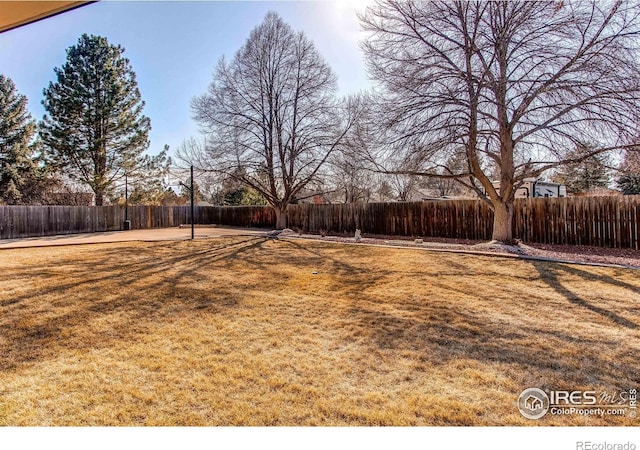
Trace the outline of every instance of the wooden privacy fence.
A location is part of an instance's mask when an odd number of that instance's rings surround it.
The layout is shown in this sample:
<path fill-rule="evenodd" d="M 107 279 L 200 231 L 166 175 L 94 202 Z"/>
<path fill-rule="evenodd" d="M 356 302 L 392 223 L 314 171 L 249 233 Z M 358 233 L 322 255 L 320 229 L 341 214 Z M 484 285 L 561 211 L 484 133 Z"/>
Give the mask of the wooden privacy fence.
<path fill-rule="evenodd" d="M 473 200 L 464 200 L 460 201 L 437 201 L 423 202 L 339 204 L 321 205 L 303 204 L 290 206 L 288 210 L 288 226 L 293 229 L 297 228 L 306 231 L 317 232 L 321 231 L 351 233 L 357 228 L 367 234 L 413 236 L 420 237 L 446 237 L 483 240 L 490 239 L 493 215 L 489 207 L 484 202 Z"/>
<path fill-rule="evenodd" d="M 288 223 L 290 228 L 308 232 L 353 233 L 358 228 L 369 234 L 423 237 L 441 237 L 476 240 L 487 240 L 491 239 L 493 214 L 487 204 L 478 200 L 448 200 L 424 202 L 313 205 L 309 204 L 290 205 L 288 209 Z M 587 245 L 640 249 L 640 196 L 619 196 L 615 197 L 585 197 L 522 199 L 516 199 L 513 228 L 515 237 L 527 242 L 555 244 Z M 0 239 L 80 233 L 122 230 L 125 213 L 124 207 L 30 206 L 0 206 Z M 230 207 L 202 207 L 195 208 L 195 222 L 199 224 L 213 224 L 244 227 L 271 228 L 275 226 L 276 218 L 272 208 L 256 206 Z M 133 229 L 172 227 L 191 222 L 189 206 L 129 206 L 128 216 Z"/>
<path fill-rule="evenodd" d="M 515 204 L 514 225 L 514 236 L 526 242 L 553 244 L 584 245 L 621 248 L 640 249 L 640 196 L 584 197 L 517 199 Z"/>
<path fill-rule="evenodd" d="M 120 215 L 117 207 L 92 207 L 70 206 L 0 206 L 0 238 L 4 239 L 76 233 L 84 233 L 102 231 L 113 231 L 122 229 L 124 214 Z"/>
<path fill-rule="evenodd" d="M 492 233 L 493 213 L 487 204 L 479 200 L 449 200 L 422 202 L 318 205 L 291 205 L 288 211 L 289 227 L 314 232 L 326 231 L 352 233 L 358 227 L 363 233 L 422 237 L 436 237 L 478 240 L 490 240 Z M 640 249 L 640 196 L 611 196 L 604 197 L 532 198 L 515 200 L 514 208 L 513 236 L 525 242 L 552 244 L 579 245 Z"/>
<path fill-rule="evenodd" d="M 6 239 L 81 233 L 117 231 L 122 230 L 125 217 L 125 208 L 118 206 L 0 206 L 0 239 Z M 275 224 L 275 215 L 271 208 L 261 207 L 195 207 L 195 224 L 217 224 L 246 227 L 257 227 L 272 228 Z M 131 222 L 131 229 L 143 229 L 172 227 L 190 223 L 190 206 L 129 206 L 128 211 L 128 218 Z"/>

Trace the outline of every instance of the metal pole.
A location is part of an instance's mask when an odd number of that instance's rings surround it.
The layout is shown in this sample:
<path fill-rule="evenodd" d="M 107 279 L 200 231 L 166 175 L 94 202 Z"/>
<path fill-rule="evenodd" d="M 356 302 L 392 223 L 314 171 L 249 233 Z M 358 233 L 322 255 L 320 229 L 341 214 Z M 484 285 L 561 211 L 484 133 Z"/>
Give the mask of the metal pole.
<path fill-rule="evenodd" d="M 125 221 L 129 220 L 128 219 L 128 181 L 127 174 L 125 174 Z"/>
<path fill-rule="evenodd" d="M 191 187 L 190 191 L 191 197 L 191 238 L 193 241 L 194 237 L 194 183 L 193 170 L 193 166 L 191 166 L 190 169 L 190 175 L 191 181 L 190 185 Z"/>

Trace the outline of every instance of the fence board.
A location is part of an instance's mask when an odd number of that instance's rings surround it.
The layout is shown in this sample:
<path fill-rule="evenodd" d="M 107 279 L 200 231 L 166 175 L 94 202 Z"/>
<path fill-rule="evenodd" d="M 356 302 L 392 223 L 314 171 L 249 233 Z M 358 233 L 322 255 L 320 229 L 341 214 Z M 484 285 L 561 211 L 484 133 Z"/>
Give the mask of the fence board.
<path fill-rule="evenodd" d="M 288 209 L 288 227 L 302 231 L 353 234 L 358 227 L 364 233 L 382 235 L 399 235 L 419 237 L 444 237 L 477 240 L 487 240 L 491 238 L 493 214 L 487 203 L 475 200 L 427 201 L 426 202 L 330 204 L 320 205 L 304 204 L 290 205 Z M 593 245 L 609 247 L 640 249 L 640 196 L 617 197 L 575 197 L 552 199 L 518 199 L 514 202 L 513 236 L 527 242 L 574 245 Z M 124 208 L 116 206 L 93 207 L 73 206 L 0 206 L 0 239 L 6 239 L 63 234 L 122 230 L 125 213 Z M 195 223 L 262 228 L 272 228 L 276 225 L 273 208 L 256 206 L 236 207 L 195 207 Z M 190 223 L 190 206 L 130 206 L 128 216 L 133 229 L 170 227 Z"/>

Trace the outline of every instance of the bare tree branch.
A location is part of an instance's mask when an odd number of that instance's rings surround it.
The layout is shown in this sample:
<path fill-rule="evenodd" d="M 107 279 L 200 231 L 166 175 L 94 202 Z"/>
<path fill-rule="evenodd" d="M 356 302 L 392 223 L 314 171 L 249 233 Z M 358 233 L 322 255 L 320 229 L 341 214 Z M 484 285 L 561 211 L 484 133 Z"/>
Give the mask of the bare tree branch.
<path fill-rule="evenodd" d="M 526 178 L 537 177 L 546 171 L 577 162 L 574 149 L 586 143 L 597 153 L 622 150 L 637 143 L 640 99 L 640 5 L 629 1 L 568 0 L 559 2 L 402 1 L 380 0 L 361 15 L 362 28 L 370 34 L 362 45 L 370 74 L 382 87 L 378 111 L 385 135 L 379 151 L 369 159 L 378 159 L 376 171 L 455 179 L 490 202 L 495 213 L 494 239 L 509 241 L 512 237 L 512 203 L 518 186 Z M 439 169 L 454 154 L 468 161 L 465 169 L 445 174 Z M 413 167 L 404 165 L 407 160 L 419 164 Z"/>
<path fill-rule="evenodd" d="M 185 143 L 178 155 L 199 169 L 225 173 L 259 192 L 277 211 L 279 228 L 284 226 L 286 206 L 300 198 L 307 187 L 318 179 L 329 157 L 335 150 L 356 119 L 335 97 L 336 77 L 329 66 L 302 32 L 295 32 L 276 14 L 270 11 L 262 23 L 251 32 L 250 36 L 231 61 L 221 60 L 216 68 L 214 79 L 206 93 L 194 99 L 192 105 L 194 116 L 207 138 L 204 148 Z"/>

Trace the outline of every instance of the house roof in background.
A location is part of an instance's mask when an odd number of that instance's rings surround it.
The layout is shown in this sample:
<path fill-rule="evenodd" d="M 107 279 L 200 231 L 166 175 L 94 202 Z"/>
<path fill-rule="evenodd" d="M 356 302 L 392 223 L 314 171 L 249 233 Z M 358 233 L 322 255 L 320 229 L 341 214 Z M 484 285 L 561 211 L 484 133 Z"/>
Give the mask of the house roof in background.
<path fill-rule="evenodd" d="M 92 1 L 0 1 L 0 33 L 62 13 L 94 2 Z"/>

